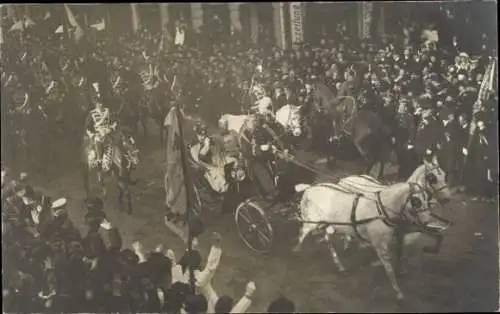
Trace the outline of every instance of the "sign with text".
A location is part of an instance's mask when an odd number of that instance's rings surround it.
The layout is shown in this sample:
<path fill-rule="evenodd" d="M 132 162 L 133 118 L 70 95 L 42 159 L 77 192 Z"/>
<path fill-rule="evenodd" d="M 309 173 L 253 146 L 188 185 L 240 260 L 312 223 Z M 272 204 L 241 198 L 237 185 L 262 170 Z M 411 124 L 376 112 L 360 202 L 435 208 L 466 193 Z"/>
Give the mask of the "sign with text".
<path fill-rule="evenodd" d="M 303 23 L 304 15 L 304 4 L 300 2 L 290 2 L 290 11 L 291 31 L 292 43 L 302 43 L 304 39 L 304 27 Z"/>

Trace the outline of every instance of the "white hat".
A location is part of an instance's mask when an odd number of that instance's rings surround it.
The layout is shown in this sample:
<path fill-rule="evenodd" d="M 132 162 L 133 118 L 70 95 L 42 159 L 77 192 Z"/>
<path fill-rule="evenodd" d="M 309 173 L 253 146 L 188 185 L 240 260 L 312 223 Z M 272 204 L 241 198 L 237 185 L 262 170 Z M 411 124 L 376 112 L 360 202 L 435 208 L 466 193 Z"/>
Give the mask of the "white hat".
<path fill-rule="evenodd" d="M 52 205 L 52 209 L 58 209 L 66 205 L 67 201 L 67 199 L 65 198 L 60 198 L 55 201 L 54 201 Z"/>
<path fill-rule="evenodd" d="M 92 84 L 92 85 L 96 92 L 98 93 L 100 92 L 99 89 L 99 83 L 95 82 L 93 83 Z"/>

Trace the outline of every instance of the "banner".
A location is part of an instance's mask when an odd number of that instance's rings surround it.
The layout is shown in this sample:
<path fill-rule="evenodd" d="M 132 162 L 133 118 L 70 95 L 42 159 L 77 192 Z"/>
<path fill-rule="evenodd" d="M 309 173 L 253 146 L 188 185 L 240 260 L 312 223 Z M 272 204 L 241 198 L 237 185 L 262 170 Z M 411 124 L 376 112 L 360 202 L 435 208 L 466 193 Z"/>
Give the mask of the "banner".
<path fill-rule="evenodd" d="M 165 203 L 172 213 L 184 215 L 187 211 L 187 193 L 183 168 L 186 162 L 182 160 L 181 150 L 185 149 L 185 145 L 181 141 L 181 131 L 179 119 L 177 111 L 181 111 L 174 106 L 167 116 L 164 124 L 168 131 L 168 135 L 166 145 L 166 167 L 165 171 L 164 184 L 166 195 Z M 182 111 L 178 113 L 182 116 Z"/>
<path fill-rule="evenodd" d="M 304 17 L 304 12 L 303 3 L 299 2 L 290 2 L 290 11 L 291 31 L 292 43 L 302 43 L 304 39 L 304 27 L 303 23 Z"/>
<path fill-rule="evenodd" d="M 361 19 L 362 23 L 361 28 L 361 37 L 362 39 L 370 37 L 373 18 L 373 3 L 371 2 L 362 2 L 361 5 Z"/>
<path fill-rule="evenodd" d="M 132 3 L 130 4 L 131 8 L 132 18 L 132 23 L 134 32 L 136 32 L 138 31 L 140 27 L 140 23 L 139 16 L 137 9 L 137 5 L 136 3 Z"/>
<path fill-rule="evenodd" d="M 77 21 L 73 13 L 67 4 L 64 4 L 64 6 L 67 16 L 69 23 L 74 29 L 73 35 L 73 37 L 77 43 L 83 36 L 83 30 Z"/>

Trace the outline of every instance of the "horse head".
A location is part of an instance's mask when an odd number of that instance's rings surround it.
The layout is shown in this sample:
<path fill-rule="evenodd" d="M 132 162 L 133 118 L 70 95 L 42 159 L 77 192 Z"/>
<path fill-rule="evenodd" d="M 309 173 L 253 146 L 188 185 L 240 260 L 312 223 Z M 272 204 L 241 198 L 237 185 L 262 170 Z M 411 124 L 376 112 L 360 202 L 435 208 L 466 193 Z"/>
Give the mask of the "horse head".
<path fill-rule="evenodd" d="M 397 224 L 402 223 L 422 229 L 431 230 L 437 232 L 442 232 L 450 226 L 442 220 L 438 218 L 438 216 L 432 212 L 432 205 L 428 194 L 424 187 L 418 184 L 411 182 L 406 183 L 398 183 L 380 192 L 379 197 L 379 204 L 382 209 L 382 211 L 389 221 L 392 220 Z"/>
<path fill-rule="evenodd" d="M 302 129 L 301 116 L 300 112 L 301 106 L 294 106 L 286 105 L 278 110 L 276 114 L 276 119 L 284 128 L 292 133 L 296 138 L 302 134 Z"/>
<path fill-rule="evenodd" d="M 121 143 L 124 150 L 125 157 L 127 158 L 130 163 L 130 165 L 137 165 L 139 162 L 139 151 L 137 148 L 136 143 L 134 139 L 130 130 L 125 130 L 121 132 Z"/>
<path fill-rule="evenodd" d="M 428 161 L 424 159 L 424 164 L 418 167 L 415 171 L 410 177 L 407 182 L 413 182 L 418 184 L 424 188 L 426 192 L 432 195 L 439 201 L 445 203 L 449 202 L 452 198 L 452 192 L 446 181 L 446 174 L 441 168 L 438 161 L 436 156 L 433 156 L 432 160 Z"/>
<path fill-rule="evenodd" d="M 409 221 L 412 225 L 428 230 L 440 233 L 445 231 L 450 225 L 432 212 L 432 205 L 430 201 L 430 198 L 425 188 L 417 184 L 410 183 L 410 193 L 403 209 L 402 213 L 407 221 Z"/>

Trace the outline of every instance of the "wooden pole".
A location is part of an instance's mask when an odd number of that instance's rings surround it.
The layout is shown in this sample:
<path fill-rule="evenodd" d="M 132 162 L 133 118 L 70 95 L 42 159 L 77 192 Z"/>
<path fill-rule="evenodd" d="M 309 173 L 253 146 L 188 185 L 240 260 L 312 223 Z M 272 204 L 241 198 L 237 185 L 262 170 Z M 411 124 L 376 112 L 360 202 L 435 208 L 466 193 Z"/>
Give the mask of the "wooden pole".
<path fill-rule="evenodd" d="M 179 105 L 176 105 L 176 113 L 178 121 L 179 130 L 180 150 L 182 168 L 186 193 L 186 215 L 188 230 L 188 254 L 192 254 L 192 250 L 193 236 L 191 230 L 191 213 L 193 205 L 191 195 L 191 191 L 192 187 L 189 176 L 187 163 L 186 148 L 184 140 L 183 131 L 183 127 L 184 123 L 182 114 Z M 189 282 L 192 294 L 196 293 L 195 292 L 195 283 L 194 270 L 190 262 L 189 265 Z"/>

